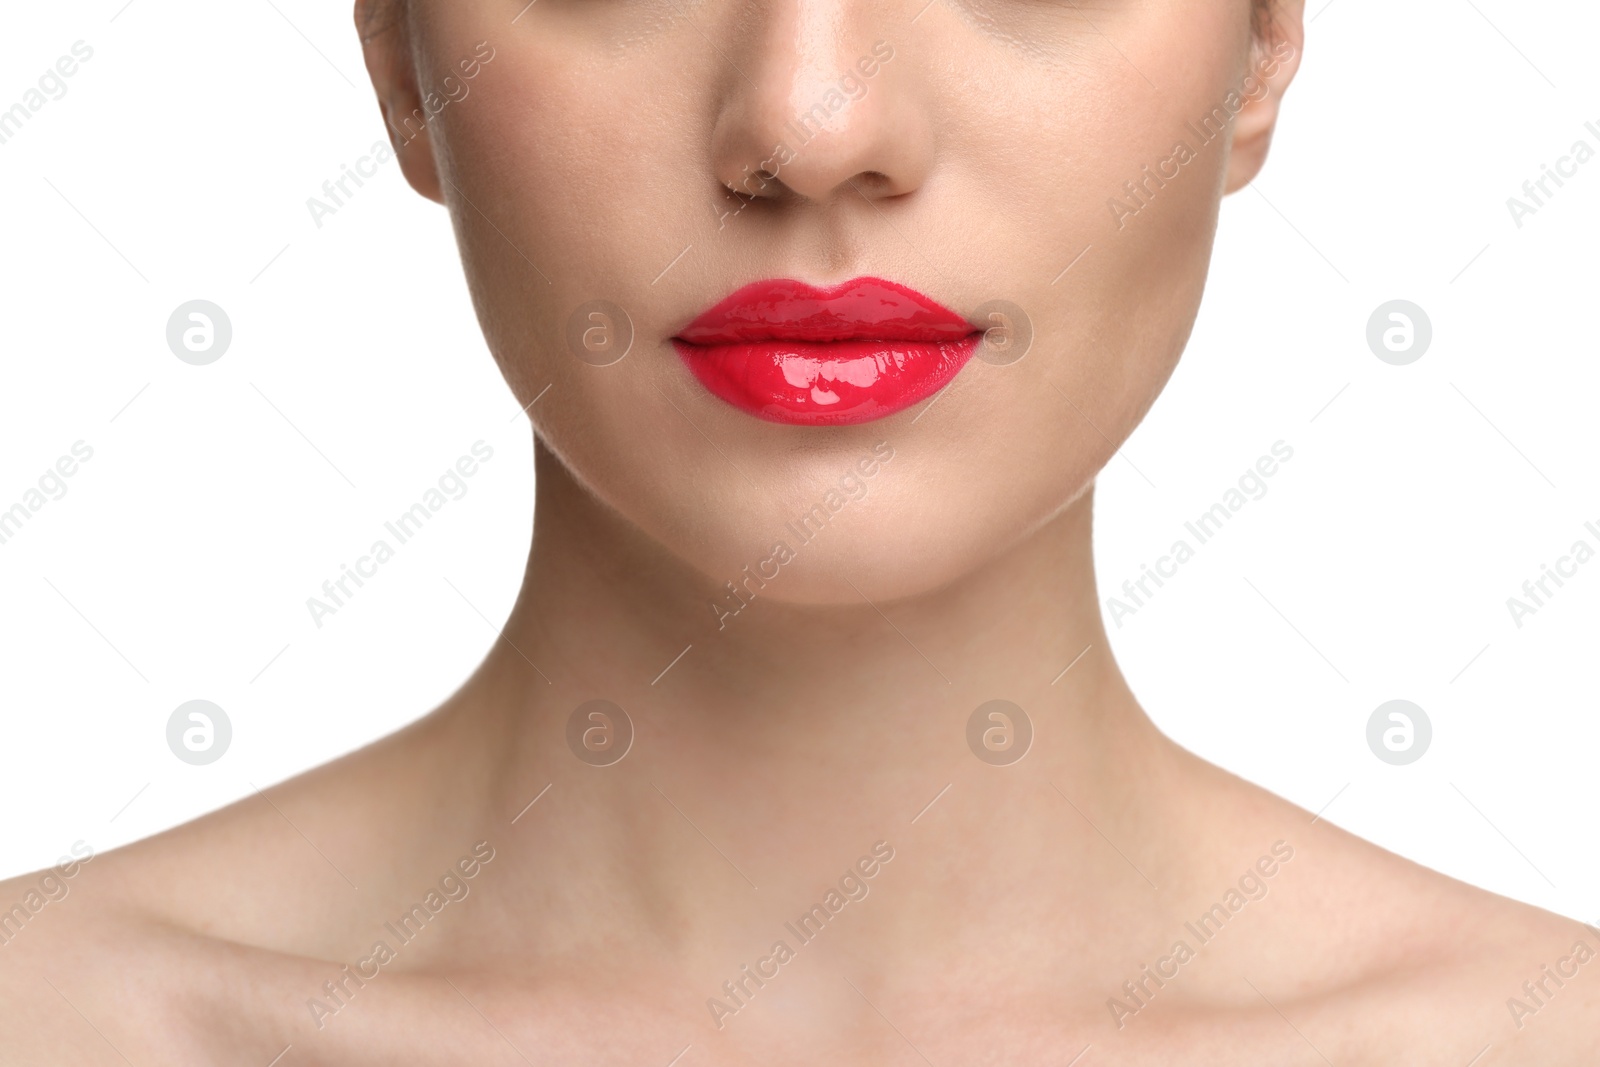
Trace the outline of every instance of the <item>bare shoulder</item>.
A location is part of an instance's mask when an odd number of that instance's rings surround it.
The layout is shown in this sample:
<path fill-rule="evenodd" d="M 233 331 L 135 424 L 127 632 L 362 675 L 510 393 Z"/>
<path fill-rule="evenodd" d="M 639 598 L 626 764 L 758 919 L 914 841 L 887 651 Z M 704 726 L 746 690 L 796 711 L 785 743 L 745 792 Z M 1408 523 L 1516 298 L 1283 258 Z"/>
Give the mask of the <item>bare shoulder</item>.
<path fill-rule="evenodd" d="M 1600 1062 L 1600 929 L 1482 890 L 1393 854 L 1251 785 L 1227 790 L 1226 816 L 1235 827 L 1232 867 L 1217 870 L 1213 887 L 1192 906 L 1186 927 L 1198 952 L 1218 958 L 1217 983 L 1233 983 L 1238 1007 L 1249 1006 L 1261 1023 L 1338 1062 L 1429 1064 L 1587 1064 Z"/>
<path fill-rule="evenodd" d="M 1480 1067 L 1502 1064 L 1586 1064 L 1600 1062 L 1600 932 L 1580 922 L 1455 880 L 1334 829 L 1328 836 L 1348 839 L 1325 849 L 1330 856 L 1343 855 L 1350 873 L 1316 893 L 1318 908 L 1307 920 L 1331 907 L 1338 892 L 1366 914 L 1350 920 L 1346 950 L 1368 962 L 1367 972 L 1330 991 L 1319 1009 L 1327 1015 L 1348 1009 L 1351 1018 L 1369 1020 L 1355 1040 L 1377 1052 L 1375 1033 L 1408 1033 L 1418 1045 L 1467 1053 L 1461 1064 L 1477 1056 Z"/>
<path fill-rule="evenodd" d="M 236 1008 L 250 1003 L 247 985 L 266 974 L 274 955 L 166 922 L 138 904 L 138 890 L 128 888 L 136 865 L 114 852 L 79 861 L 75 870 L 58 866 L 0 883 L 0 901 L 16 902 L 29 914 L 25 922 L 15 913 L 0 959 L 0 1063 L 102 1064 L 130 1060 L 189 1064 L 222 1055 L 214 1028 L 195 1024 L 195 1014 L 222 1016 L 227 1003 Z M 279 968 L 290 959 L 278 957 Z"/>
<path fill-rule="evenodd" d="M 424 776 L 406 774 L 420 746 L 389 739 L 184 825 L 101 855 L 82 843 L 49 868 L 0 883 L 0 1063 L 217 1062 L 268 1062 L 309 1029 L 305 1003 L 367 945 L 361 941 L 379 915 L 394 913 L 425 872 L 433 880 L 471 846 L 434 856 L 414 831 L 420 820 L 461 819 L 460 839 L 473 840 L 472 811 L 452 813 L 428 792 L 406 785 Z M 357 1021 L 317 1046 L 336 1060 L 358 1035 L 370 1051 L 389 1042 Z M 398 975 L 390 984 L 402 1000 L 409 980 Z"/>

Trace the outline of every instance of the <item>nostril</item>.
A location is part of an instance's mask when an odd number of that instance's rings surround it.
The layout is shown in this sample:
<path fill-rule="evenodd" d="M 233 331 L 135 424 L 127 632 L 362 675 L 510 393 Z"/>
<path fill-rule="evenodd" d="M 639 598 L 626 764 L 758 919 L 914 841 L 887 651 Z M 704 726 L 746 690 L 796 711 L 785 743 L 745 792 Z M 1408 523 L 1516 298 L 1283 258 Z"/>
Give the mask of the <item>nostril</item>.
<path fill-rule="evenodd" d="M 850 179 L 850 184 L 860 193 L 870 199 L 881 195 L 892 186 L 892 179 L 887 175 L 879 171 L 868 170 L 858 173 L 854 178 Z"/>
<path fill-rule="evenodd" d="M 741 176 L 734 182 L 725 186 L 742 199 L 749 200 L 774 197 L 778 194 L 779 188 L 776 171 L 763 166 L 754 170 L 747 165 L 742 168 Z"/>

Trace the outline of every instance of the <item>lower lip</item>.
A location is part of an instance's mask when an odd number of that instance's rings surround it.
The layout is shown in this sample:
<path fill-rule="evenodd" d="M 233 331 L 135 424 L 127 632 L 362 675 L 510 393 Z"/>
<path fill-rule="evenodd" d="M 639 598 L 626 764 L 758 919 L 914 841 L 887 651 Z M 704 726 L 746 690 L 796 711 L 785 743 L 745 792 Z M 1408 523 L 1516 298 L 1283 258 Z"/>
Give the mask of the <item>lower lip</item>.
<path fill-rule="evenodd" d="M 793 425 L 832 426 L 859 424 L 893 415 L 937 393 L 955 377 L 974 354 L 983 336 L 977 333 L 952 341 L 913 341 L 857 340 L 824 342 L 766 341 L 703 345 L 674 339 L 673 344 L 694 375 L 712 394 L 750 414 L 769 421 Z"/>

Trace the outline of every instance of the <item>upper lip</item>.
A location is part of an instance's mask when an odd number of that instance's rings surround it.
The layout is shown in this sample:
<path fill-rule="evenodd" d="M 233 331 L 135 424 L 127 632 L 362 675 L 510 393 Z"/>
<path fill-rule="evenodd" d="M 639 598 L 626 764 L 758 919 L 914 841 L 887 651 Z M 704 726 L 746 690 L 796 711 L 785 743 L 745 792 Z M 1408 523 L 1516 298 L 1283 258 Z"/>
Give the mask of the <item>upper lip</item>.
<path fill-rule="evenodd" d="M 698 346 L 766 342 L 805 342 L 856 341 L 925 342 L 956 341 L 977 331 L 974 326 L 958 314 L 929 297 L 903 285 L 875 277 L 857 277 L 825 288 L 794 279 L 776 279 L 749 283 L 699 315 L 675 335 L 675 339 Z"/>

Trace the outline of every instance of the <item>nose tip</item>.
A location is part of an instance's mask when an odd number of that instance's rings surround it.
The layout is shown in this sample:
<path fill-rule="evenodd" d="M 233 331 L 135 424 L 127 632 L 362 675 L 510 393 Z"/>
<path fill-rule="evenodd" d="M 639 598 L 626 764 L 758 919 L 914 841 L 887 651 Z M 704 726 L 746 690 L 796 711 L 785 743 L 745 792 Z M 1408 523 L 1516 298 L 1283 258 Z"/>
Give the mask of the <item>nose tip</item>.
<path fill-rule="evenodd" d="M 868 12 L 846 18 L 808 19 L 803 4 L 789 6 L 791 18 L 772 13 L 741 51 L 743 77 L 733 79 L 717 119 L 712 148 L 717 179 L 728 188 L 748 196 L 770 200 L 796 199 L 818 203 L 856 195 L 872 200 L 908 194 L 922 184 L 932 166 L 932 130 L 926 110 L 917 106 L 911 70 L 887 39 L 866 37 Z"/>

